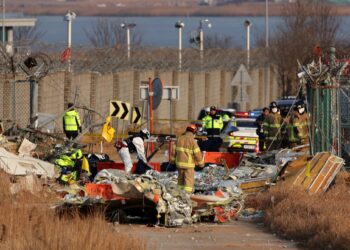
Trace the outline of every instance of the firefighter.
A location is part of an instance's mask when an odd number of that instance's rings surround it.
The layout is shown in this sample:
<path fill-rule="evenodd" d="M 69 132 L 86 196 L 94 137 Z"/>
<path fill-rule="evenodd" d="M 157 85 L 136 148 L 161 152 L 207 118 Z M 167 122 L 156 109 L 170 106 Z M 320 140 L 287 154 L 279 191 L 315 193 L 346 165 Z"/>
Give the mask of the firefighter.
<path fill-rule="evenodd" d="M 63 126 L 64 132 L 67 138 L 73 140 L 71 139 L 75 139 L 78 135 L 78 131 L 82 132 L 82 130 L 79 113 L 73 108 L 74 104 L 72 103 L 68 103 L 68 109 L 70 109 L 66 112 L 65 113 L 63 117 Z"/>
<path fill-rule="evenodd" d="M 265 118 L 268 116 L 269 112 L 269 108 L 265 107 L 264 106 L 263 111 L 256 119 L 255 123 L 257 127 L 257 128 L 256 132 L 259 137 L 259 150 L 260 152 L 264 151 L 265 136 L 263 128 L 263 123 Z"/>
<path fill-rule="evenodd" d="M 263 124 L 263 129 L 265 137 L 266 149 L 269 150 L 276 150 L 280 149 L 281 145 L 281 131 L 280 131 L 282 123 L 282 118 L 278 111 L 279 111 L 278 107 L 276 102 L 271 102 L 269 106 L 270 112 L 265 118 Z"/>
<path fill-rule="evenodd" d="M 210 109 L 209 114 L 205 116 L 202 120 L 202 126 L 204 131 L 206 131 L 209 142 L 207 143 L 205 151 L 219 151 L 219 148 L 222 142 L 222 140 L 220 137 L 221 130 L 223 129 L 223 119 L 221 115 L 217 114 L 217 109 L 215 106 L 211 106 Z"/>
<path fill-rule="evenodd" d="M 176 164 L 178 171 L 178 188 L 185 191 L 192 194 L 194 185 L 194 175 L 196 162 L 200 168 L 204 167 L 203 157 L 198 145 L 194 137 L 195 133 L 196 135 L 197 127 L 193 124 L 186 127 L 186 132 L 177 139 L 176 143 L 172 149 L 172 153 L 171 157 L 170 164 Z"/>
<path fill-rule="evenodd" d="M 125 140 L 116 143 L 115 146 L 119 155 L 125 166 L 125 171 L 130 174 L 132 170 L 133 165 L 130 154 L 134 153 L 136 152 L 138 160 L 139 160 L 138 164 L 148 166 L 147 161 L 147 159 L 145 155 L 145 151 L 144 140 L 150 138 L 150 132 L 145 128 L 143 129 L 142 129 L 138 135 L 134 135 L 129 137 Z"/>
<path fill-rule="evenodd" d="M 304 145 L 309 144 L 309 132 L 308 115 L 305 109 L 305 107 L 304 102 L 301 101 L 296 104 L 294 108 L 294 111 L 289 120 L 287 127 L 288 139 L 290 149 L 291 148 L 301 145 Z"/>

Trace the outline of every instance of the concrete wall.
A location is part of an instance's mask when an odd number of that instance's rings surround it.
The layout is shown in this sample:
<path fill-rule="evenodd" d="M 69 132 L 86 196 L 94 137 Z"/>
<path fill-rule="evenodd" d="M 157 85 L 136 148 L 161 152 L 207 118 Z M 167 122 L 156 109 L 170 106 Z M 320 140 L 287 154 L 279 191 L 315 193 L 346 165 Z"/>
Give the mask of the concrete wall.
<path fill-rule="evenodd" d="M 131 106 L 144 107 L 144 118 L 147 118 L 148 109 L 146 103 L 139 100 L 139 87 L 142 81 L 148 81 L 149 76 L 152 80 L 157 76 L 163 80 L 165 85 L 171 85 L 180 86 L 180 100 L 172 102 L 172 119 L 186 123 L 196 119 L 200 110 L 204 107 L 214 105 L 221 107 L 229 107 L 239 94 L 239 88 L 230 84 L 236 72 L 217 70 L 209 72 L 183 72 L 171 71 L 167 72 L 149 71 L 123 71 L 103 75 L 94 72 L 75 74 L 71 74 L 67 72 L 61 72 L 49 75 L 42 79 L 39 83 L 39 112 L 47 113 L 58 115 L 62 113 L 68 102 L 76 100 L 78 105 L 90 107 L 105 116 L 109 114 L 109 106 L 110 100 L 117 100 L 131 103 Z M 270 66 L 269 70 L 270 80 L 265 83 L 267 69 L 252 69 L 249 73 L 253 81 L 253 86 L 243 86 L 249 97 L 249 101 L 242 106 L 242 110 L 247 110 L 268 105 L 273 100 L 278 98 L 280 93 L 274 68 Z M 26 126 L 29 120 L 29 84 L 16 84 L 16 118 L 21 126 Z M 11 80 L 4 76 L 0 80 L 0 114 L 2 118 L 8 119 L 12 118 L 13 94 Z M 170 108 L 169 101 L 164 100 L 154 113 L 155 127 L 162 128 L 169 125 L 170 121 L 163 121 L 170 118 Z M 101 122 L 100 117 L 94 115 L 95 121 Z M 60 125 L 60 119 L 56 124 Z"/>

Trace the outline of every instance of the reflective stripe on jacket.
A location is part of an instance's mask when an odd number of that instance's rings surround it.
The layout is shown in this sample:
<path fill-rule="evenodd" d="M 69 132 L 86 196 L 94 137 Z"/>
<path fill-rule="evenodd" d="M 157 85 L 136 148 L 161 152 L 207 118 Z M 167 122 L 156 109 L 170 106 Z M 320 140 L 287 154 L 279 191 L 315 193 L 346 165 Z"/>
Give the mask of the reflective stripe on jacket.
<path fill-rule="evenodd" d="M 282 122 L 282 118 L 280 114 L 276 113 L 271 113 L 265 117 L 263 124 L 263 130 L 265 135 L 265 139 L 269 140 L 273 140 L 275 139 L 279 140 L 281 137 L 280 129 L 281 127 Z"/>
<path fill-rule="evenodd" d="M 64 130 L 67 131 L 78 131 L 78 128 L 81 126 L 80 119 L 79 115 L 77 111 L 73 109 L 73 110 L 68 111 L 64 114 L 63 118 L 64 126 Z"/>
<path fill-rule="evenodd" d="M 198 167 L 202 167 L 204 166 L 203 157 L 197 143 L 194 138 L 193 133 L 189 132 L 187 132 L 183 135 L 182 135 L 178 138 L 176 143 L 172 149 L 172 154 L 171 158 L 170 163 L 173 164 L 175 163 L 178 168 L 194 168 L 196 163 L 200 166 Z"/>
<path fill-rule="evenodd" d="M 288 140 L 291 142 L 297 142 L 304 141 L 308 140 L 309 136 L 308 126 L 309 128 L 308 120 L 308 116 L 306 113 L 302 114 L 294 113 L 296 114 L 293 114 L 287 127 L 288 129 Z"/>

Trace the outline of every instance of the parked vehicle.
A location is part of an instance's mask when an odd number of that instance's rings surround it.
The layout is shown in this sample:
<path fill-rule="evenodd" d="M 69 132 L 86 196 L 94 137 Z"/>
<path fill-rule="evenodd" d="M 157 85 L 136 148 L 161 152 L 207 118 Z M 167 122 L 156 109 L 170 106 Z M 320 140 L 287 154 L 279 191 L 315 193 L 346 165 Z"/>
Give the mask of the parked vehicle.
<path fill-rule="evenodd" d="M 227 148 L 228 151 L 233 152 L 258 152 L 259 148 L 259 138 L 256 132 L 257 127 L 255 123 L 255 118 L 235 118 L 238 127 L 234 126 L 234 121 L 229 122 L 223 130 L 221 137 L 223 141 L 222 147 Z"/>
<path fill-rule="evenodd" d="M 238 118 L 248 118 L 249 116 L 249 112 L 242 111 L 238 111 L 235 113 L 235 117 Z"/>
<path fill-rule="evenodd" d="M 294 104 L 301 100 L 296 98 L 298 97 L 294 96 L 285 96 L 287 97 L 283 97 L 280 99 L 276 100 L 277 105 L 280 110 L 280 112 L 282 117 L 286 117 L 288 113 Z"/>
<path fill-rule="evenodd" d="M 256 118 L 260 116 L 263 112 L 263 109 L 261 108 L 257 108 L 252 110 L 249 112 L 249 117 L 252 118 Z"/>

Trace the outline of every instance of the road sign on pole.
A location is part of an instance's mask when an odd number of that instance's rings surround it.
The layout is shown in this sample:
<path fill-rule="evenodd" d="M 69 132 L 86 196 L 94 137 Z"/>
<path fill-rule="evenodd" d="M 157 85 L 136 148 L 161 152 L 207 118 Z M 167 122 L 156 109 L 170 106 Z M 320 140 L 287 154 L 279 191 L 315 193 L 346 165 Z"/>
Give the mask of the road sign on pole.
<path fill-rule="evenodd" d="M 253 83 L 253 82 L 246 68 L 242 63 L 236 73 L 231 82 L 231 86 L 252 85 Z"/>
<path fill-rule="evenodd" d="M 142 118 L 142 108 L 140 107 L 133 107 L 133 111 L 131 121 L 132 124 L 141 124 Z"/>
<path fill-rule="evenodd" d="M 238 91 L 234 101 L 238 103 L 240 103 L 242 109 L 243 106 L 243 103 L 248 102 L 250 101 L 248 95 L 247 95 L 245 86 L 251 85 L 254 83 L 253 82 L 246 68 L 242 63 L 236 73 L 231 82 L 231 86 L 237 86 L 239 91 Z"/>
<path fill-rule="evenodd" d="M 114 101 L 110 101 L 110 116 L 115 117 L 118 119 L 127 120 L 131 119 L 130 118 L 130 103 L 122 102 L 123 101 L 118 101 L 112 100 Z"/>
<path fill-rule="evenodd" d="M 165 100 L 179 100 L 180 98 L 180 90 L 179 86 L 164 86 L 163 89 L 162 99 Z M 148 86 L 140 86 L 140 100 L 148 100 L 149 96 Z"/>

